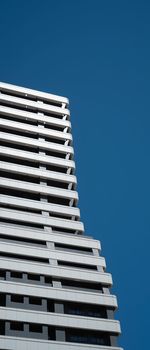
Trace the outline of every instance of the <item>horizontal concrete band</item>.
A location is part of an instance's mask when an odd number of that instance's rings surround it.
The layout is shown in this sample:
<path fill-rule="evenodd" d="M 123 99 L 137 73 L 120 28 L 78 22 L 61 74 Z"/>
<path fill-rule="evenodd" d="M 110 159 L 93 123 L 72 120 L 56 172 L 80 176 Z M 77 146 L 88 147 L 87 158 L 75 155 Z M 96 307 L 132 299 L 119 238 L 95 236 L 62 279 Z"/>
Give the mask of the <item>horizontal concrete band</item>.
<path fill-rule="evenodd" d="M 89 317 L 69 315 L 57 313 L 48 313 L 39 311 L 19 310 L 21 309 L 12 308 L 0 307 L 0 319 L 3 320 L 10 320 L 24 322 L 35 323 L 45 325 L 51 325 L 59 327 L 75 328 L 80 329 L 103 331 L 110 332 L 118 334 L 121 332 L 120 328 L 120 324 L 119 321 L 107 319 L 101 319 Z"/>
<path fill-rule="evenodd" d="M 100 251 L 101 247 L 100 242 L 87 236 L 83 235 L 66 234 L 62 233 L 53 232 L 49 231 L 49 232 L 43 230 L 24 227 L 17 225 L 5 223 L 0 223 L 0 233 L 7 236 L 7 235 L 12 236 L 28 238 L 32 239 L 41 240 L 49 242 L 53 242 L 58 243 L 67 244 L 71 246 L 84 247 L 88 248 L 99 249 Z"/>
<path fill-rule="evenodd" d="M 53 213 L 61 215 L 61 214 L 70 217 L 74 216 L 79 219 L 80 215 L 79 209 L 75 207 L 59 205 L 54 204 L 50 203 L 33 200 L 30 200 L 13 196 L 1 195 L 0 196 L 0 204 L 5 204 L 10 205 L 15 207 L 13 208 L 19 208 L 39 210 L 48 212 L 52 215 Z"/>
<path fill-rule="evenodd" d="M 20 110 L 11 107 L 1 106 L 0 107 L 0 115 L 12 117 L 12 119 L 18 117 L 18 119 L 32 121 L 37 121 L 41 122 L 45 124 L 57 126 L 64 128 L 65 127 L 71 128 L 71 123 L 69 120 L 61 119 L 54 117 L 43 115 L 42 115 L 39 113 L 26 112 L 26 111 L 20 109 Z"/>
<path fill-rule="evenodd" d="M 0 140 L 2 141 L 6 141 L 8 142 L 16 145 L 17 144 L 25 146 L 28 148 L 29 146 L 35 148 L 39 148 L 43 150 L 47 150 L 61 153 L 68 154 L 74 154 L 73 147 L 69 146 L 62 145 L 57 143 L 49 142 L 48 142 L 44 140 L 36 139 L 22 136 L 14 135 L 10 133 L 0 132 Z M 64 159 L 65 161 L 65 158 Z"/>
<path fill-rule="evenodd" d="M 27 262 L 27 261 L 22 259 L 2 258 L 0 256 L 0 268 L 3 269 L 12 271 L 16 271 L 39 274 L 41 275 L 45 275 L 52 276 L 56 278 L 67 279 L 74 280 L 75 279 L 79 281 L 93 282 L 100 283 L 110 286 L 112 285 L 112 278 L 110 274 L 108 273 L 82 269 L 80 268 L 56 266 L 48 264 L 31 262 L 31 261 Z"/>
<path fill-rule="evenodd" d="M 37 110 L 41 112 L 46 112 L 54 114 L 70 116 L 70 113 L 68 109 L 66 108 L 57 107 L 49 104 L 46 104 L 42 102 L 38 102 L 32 101 L 28 99 L 20 98 L 9 95 L 6 95 L 2 93 L 0 95 L 0 102 L 3 103 L 8 103 L 10 107 L 10 105 L 15 106 L 19 106 L 25 108 L 30 108 L 34 110 Z"/>
<path fill-rule="evenodd" d="M 5 147 L 1 146 L 0 150 L 0 154 L 4 156 L 7 156 L 20 159 L 27 160 L 37 163 L 54 165 L 57 166 L 65 168 L 70 168 L 75 169 L 75 164 L 73 160 L 68 160 L 57 157 L 49 156 L 43 154 L 43 155 L 37 153 L 24 151 L 20 150 L 17 150 L 9 147 Z"/>
<path fill-rule="evenodd" d="M 0 349 L 5 350 L 3 349 L 12 350 L 51 350 L 49 349 L 56 350 L 106 350 L 123 350 L 122 348 L 118 347 L 94 345 L 90 344 L 84 344 L 76 343 L 64 342 L 50 341 L 31 339 L 15 337 L 1 336 L 0 337 Z"/>
<path fill-rule="evenodd" d="M 54 218 L 50 216 L 46 216 L 39 214 L 31 214 L 30 212 L 26 212 L 17 210 L 9 209 L 2 208 L 0 211 L 0 217 L 4 219 L 10 219 L 16 221 L 16 220 L 22 222 L 26 223 L 37 224 L 52 227 L 57 227 L 61 229 L 66 228 L 64 229 L 76 230 L 82 232 L 84 231 L 84 226 L 82 222 L 78 221 L 69 220 L 57 218 L 58 217 Z"/>
<path fill-rule="evenodd" d="M 15 158 L 25 160 L 31 161 L 35 163 L 47 164 L 61 167 L 66 168 L 70 168 L 75 169 L 75 165 L 74 161 L 70 160 L 62 159 L 62 158 L 45 155 L 42 155 L 37 153 L 26 151 L 19 150 L 8 147 L 5 147 L 1 146 L 0 151 L 0 153 L 1 155 Z"/>
<path fill-rule="evenodd" d="M 0 161 L 0 170 L 12 172 L 10 173 L 16 173 L 29 176 L 32 176 L 36 178 L 39 177 L 42 179 L 47 179 L 54 180 L 67 183 L 69 184 L 70 183 L 76 184 L 77 182 L 76 176 L 62 173 L 50 171 L 48 170 L 21 165 L 15 164 L 9 163 L 11 162 L 6 162 Z"/>
<path fill-rule="evenodd" d="M 43 99 L 55 102 L 59 102 L 64 104 L 68 104 L 69 102 L 68 98 L 61 96 L 56 95 L 45 92 L 35 90 L 24 87 L 16 86 L 17 85 L 1 82 L 0 83 L 0 90 L 9 93 L 16 93 L 20 95 L 21 96 L 31 97 Z"/>
<path fill-rule="evenodd" d="M 78 200 L 78 194 L 76 191 L 64 189 L 59 188 L 51 186 L 37 184 L 30 182 L 23 181 L 10 179 L 6 178 L 0 177 L 0 186 L 6 188 L 10 188 L 12 189 L 26 191 L 32 193 L 37 193 L 47 195 L 54 196 L 62 198 Z"/>
<path fill-rule="evenodd" d="M 43 126 L 35 126 L 24 123 L 13 121 L 8 120 L 1 118 L 0 119 L 0 124 L 1 128 L 3 125 L 5 128 L 12 129 L 19 131 L 22 131 L 34 134 L 38 134 L 47 137 L 52 137 L 59 140 L 59 139 L 62 140 L 66 141 L 67 140 L 72 141 L 72 135 L 69 133 L 55 130 L 51 129 L 44 128 Z"/>
<path fill-rule="evenodd" d="M 15 243 L 9 243 L 1 241 L 0 242 L 0 251 L 3 252 L 14 253 L 14 254 L 19 252 L 19 255 L 31 256 L 35 257 L 53 259 L 62 261 L 79 263 L 91 265 L 98 265 L 104 267 L 106 267 L 105 259 L 103 257 L 91 255 L 84 255 L 77 253 L 65 251 L 53 250 L 49 248 L 40 248 L 36 246 L 31 246 L 23 244 Z"/>
<path fill-rule="evenodd" d="M 57 300 L 61 300 L 69 302 L 75 302 L 91 304 L 98 305 L 102 305 L 117 308 L 117 302 L 116 297 L 112 295 L 106 294 L 95 293 L 78 290 L 72 290 L 68 288 L 58 288 L 43 286 L 22 283 L 20 282 L 15 282 L 1 281 L 0 279 L 0 292 L 3 293 L 8 293 L 20 295 L 29 296 L 33 296 L 37 297 Z"/>

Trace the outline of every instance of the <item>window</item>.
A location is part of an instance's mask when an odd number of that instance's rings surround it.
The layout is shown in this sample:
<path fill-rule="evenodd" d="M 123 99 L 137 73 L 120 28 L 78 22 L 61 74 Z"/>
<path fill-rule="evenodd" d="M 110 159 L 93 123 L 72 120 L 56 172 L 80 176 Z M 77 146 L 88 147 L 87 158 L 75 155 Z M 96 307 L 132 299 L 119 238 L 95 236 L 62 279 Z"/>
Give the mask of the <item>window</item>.
<path fill-rule="evenodd" d="M 23 303 L 24 300 L 23 296 L 19 295 L 11 295 L 11 302 L 19 303 Z"/>
<path fill-rule="evenodd" d="M 11 273 L 11 277 L 14 278 L 20 278 L 21 280 L 22 276 L 22 273 L 21 272 L 17 272 L 16 270 L 16 272 L 12 271 Z"/>
<path fill-rule="evenodd" d="M 107 318 L 106 309 L 107 308 L 102 306 L 96 305 L 87 304 L 69 303 L 69 302 L 65 304 L 65 313 L 70 314 L 78 315 L 83 316 L 91 317 L 102 318 Z"/>
<path fill-rule="evenodd" d="M 29 327 L 29 332 L 42 333 L 42 325 L 36 324 L 30 324 Z"/>
<path fill-rule="evenodd" d="M 52 278 L 49 276 L 45 276 L 45 283 L 51 285 L 52 285 Z"/>
<path fill-rule="evenodd" d="M 28 238 L 20 237 L 6 235 L 0 234 L 0 238 L 4 239 L 5 241 L 6 239 L 9 240 L 16 242 L 20 242 L 27 243 L 34 245 L 46 245 L 46 242 L 45 241 L 35 240 L 37 239 L 32 239 L 32 240 Z M 21 276 L 20 278 L 22 278 Z"/>
<path fill-rule="evenodd" d="M 6 306 L 6 295 L 2 293 L 1 295 L 0 293 L 0 306 Z"/>
<path fill-rule="evenodd" d="M 28 274 L 28 279 L 31 280 L 40 281 L 40 275 L 32 274 Z"/>
<path fill-rule="evenodd" d="M 42 304 L 42 300 L 39 298 L 33 297 L 29 297 L 29 303 L 35 305 L 41 305 Z"/>
<path fill-rule="evenodd" d="M 5 335 L 5 321 L 1 320 L 0 333 L 0 335 Z M 6 349 L 1 349 L 4 350 Z"/>
<path fill-rule="evenodd" d="M 4 270 L 0 270 L 0 279 L 5 279 L 6 277 L 6 272 Z"/>
<path fill-rule="evenodd" d="M 49 264 L 49 259 L 44 258 L 40 258 L 31 256 L 22 255 L 13 253 L 9 253 L 1 252 L 1 256 L 8 258 L 12 258 L 21 260 L 24 259 L 22 260 L 33 261 L 38 262 L 45 263 Z"/>
<path fill-rule="evenodd" d="M 93 265 L 90 265 L 78 263 L 65 261 L 58 261 L 58 265 L 63 266 L 67 266 L 71 267 L 80 268 L 91 270 L 97 270 L 97 267 Z"/>
<path fill-rule="evenodd" d="M 12 330 L 19 331 L 23 331 L 24 330 L 24 326 L 22 322 L 11 322 L 10 325 L 10 329 Z"/>
<path fill-rule="evenodd" d="M 60 281 L 62 282 L 62 286 L 65 288 L 81 290 L 85 290 L 93 292 L 97 292 L 98 290 L 101 294 L 102 292 L 102 285 L 99 283 L 93 283 L 74 280 L 66 280 L 68 279 Z"/>
<path fill-rule="evenodd" d="M 75 251 L 81 253 L 92 254 L 92 249 L 90 248 L 77 246 L 66 244 L 59 243 L 55 243 L 55 247 L 61 249 L 61 248 L 69 251 Z"/>
<path fill-rule="evenodd" d="M 103 332 L 96 332 L 90 331 L 86 332 L 83 330 L 77 330 L 75 329 L 71 330 L 71 329 L 66 331 L 66 340 L 70 342 L 83 343 L 88 344 L 92 344 L 108 346 L 110 345 L 110 339 L 109 335 Z"/>

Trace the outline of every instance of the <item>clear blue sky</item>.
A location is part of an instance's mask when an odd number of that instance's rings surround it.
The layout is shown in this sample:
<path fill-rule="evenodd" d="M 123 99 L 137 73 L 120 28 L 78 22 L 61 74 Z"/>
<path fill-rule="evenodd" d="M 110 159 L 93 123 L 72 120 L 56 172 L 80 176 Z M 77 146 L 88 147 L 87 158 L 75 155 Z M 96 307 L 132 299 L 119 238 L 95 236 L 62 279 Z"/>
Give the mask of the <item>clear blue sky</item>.
<path fill-rule="evenodd" d="M 149 97 L 150 87 L 150 1 L 74 0 L 41 0 L 12 1 L 4 0 L 0 2 L 0 80 L 6 82 L 68 96 L 70 100 L 79 191 L 81 212 L 87 233 L 101 240 L 104 255 L 107 261 L 107 270 L 112 272 L 114 281 L 113 292 L 118 295 L 119 309 L 117 316 L 121 321 L 123 334 L 119 343 L 127 350 L 135 350 L 148 349 L 149 339 L 149 301 L 150 291 L 148 257 L 150 242 L 150 109 Z"/>

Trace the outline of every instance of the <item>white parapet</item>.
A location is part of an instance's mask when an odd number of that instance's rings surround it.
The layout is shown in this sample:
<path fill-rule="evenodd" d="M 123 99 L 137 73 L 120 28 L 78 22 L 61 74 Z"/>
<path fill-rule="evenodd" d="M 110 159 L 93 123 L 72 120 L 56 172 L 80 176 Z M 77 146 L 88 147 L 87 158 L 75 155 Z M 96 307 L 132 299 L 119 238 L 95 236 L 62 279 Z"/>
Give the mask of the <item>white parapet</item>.
<path fill-rule="evenodd" d="M 8 171 L 11 173 L 16 173 L 20 174 L 37 178 L 45 179 L 49 180 L 56 180 L 62 182 L 71 183 L 76 184 L 77 182 L 76 176 L 62 173 L 58 172 L 51 171 L 43 169 L 36 168 L 29 166 L 21 165 L 13 163 L 15 164 L 13 164 L 9 162 L 4 162 L 0 161 L 0 170 L 3 171 Z"/>
<path fill-rule="evenodd" d="M 44 350 L 51 350 L 49 349 L 56 350 L 123 350 L 123 349 L 119 347 L 98 345 L 87 344 L 75 343 L 66 342 L 52 341 L 47 341 L 34 339 L 20 338 L 16 337 L 0 336 L 0 349 L 15 350 Z"/>
<path fill-rule="evenodd" d="M 4 156 L 25 160 L 31 161 L 35 163 L 39 163 L 57 166 L 66 168 L 70 168 L 75 169 L 75 165 L 74 161 L 70 160 L 68 160 L 57 157 L 45 155 L 41 155 L 33 152 L 19 150 L 8 147 L 5 147 L 1 146 L 0 150 L 0 154 Z M 61 173 L 61 170 L 60 171 Z"/>
<path fill-rule="evenodd" d="M 35 121 L 44 122 L 44 124 L 53 125 L 58 126 L 63 128 L 66 127 L 71 128 L 71 124 L 69 120 L 59 119 L 55 117 L 51 117 L 46 115 L 41 115 L 37 113 L 33 113 L 28 111 L 20 110 L 6 106 L 0 106 L 0 115 L 7 116 L 8 116 L 13 119 L 17 117 L 23 121 L 24 120 Z"/>
<path fill-rule="evenodd" d="M 6 293 L 9 289 L 9 293 L 21 295 L 33 296 L 42 298 L 46 298 L 54 300 L 62 300 L 68 302 L 74 302 L 85 303 L 100 306 L 98 305 L 106 306 L 114 308 L 117 308 L 117 300 L 115 296 L 110 294 L 103 294 L 97 291 L 97 292 L 77 290 L 73 290 L 68 288 L 59 288 L 51 287 L 43 285 L 42 286 L 38 285 L 24 283 L 20 282 L 0 281 L 0 287 L 1 293 Z"/>
<path fill-rule="evenodd" d="M 39 148 L 43 150 L 47 150 L 66 154 L 70 154 L 72 155 L 74 154 L 73 147 L 59 144 L 52 142 L 45 141 L 38 139 L 31 138 L 23 136 L 14 135 L 9 133 L 1 132 L 0 133 L 0 141 L 6 141 L 13 144 L 17 145 L 19 144 L 27 147 L 27 151 L 28 150 L 28 146 L 33 147 L 33 152 L 34 150 L 34 148 Z"/>
<path fill-rule="evenodd" d="M 24 227 L 15 224 L 1 223 L 0 226 L 0 233 L 7 236 L 9 233 L 9 236 L 16 237 L 28 238 L 32 240 L 43 240 L 43 241 L 59 243 L 66 244 L 71 246 L 95 249 L 100 250 L 101 250 L 101 248 L 100 241 L 94 239 L 89 236 L 81 235 L 77 235 L 61 233 L 61 234 L 54 231 L 54 232 L 49 231 L 48 233 L 45 231 L 39 229 Z"/>
<path fill-rule="evenodd" d="M 1 258 L 0 256 L 0 268 L 3 269 L 13 271 L 23 271 L 29 273 L 39 274 L 49 276 L 55 276 L 55 278 L 61 278 L 68 279 L 72 280 L 75 279 L 79 281 L 93 282 L 100 283 L 109 286 L 113 285 L 112 284 L 112 278 L 111 274 L 103 272 L 96 271 L 88 269 L 84 269 L 72 267 L 56 266 L 48 264 L 29 261 L 24 260 L 20 258 L 19 260 L 14 258 Z"/>
<path fill-rule="evenodd" d="M 25 87 L 15 86 L 17 85 L 1 82 L 0 83 L 0 90 L 11 94 L 12 93 L 16 93 L 21 96 L 25 97 L 34 98 L 45 100 L 50 102 L 64 103 L 62 104 L 68 105 L 69 103 L 69 102 L 68 98 L 61 96 L 44 92 L 31 89 Z"/>
<path fill-rule="evenodd" d="M 25 131 L 32 134 L 37 134 L 41 135 L 45 137 L 52 137 L 59 140 L 67 140 L 72 141 L 72 135 L 69 133 L 64 132 L 60 131 L 53 130 L 51 129 L 47 129 L 40 126 L 36 126 L 30 125 L 27 124 L 14 121 L 6 120 L 2 118 L 0 118 L 0 126 L 9 129 L 11 129 L 19 131 Z"/>
<path fill-rule="evenodd" d="M 54 196 L 62 198 L 78 200 L 78 195 L 77 191 L 70 190 L 66 189 L 63 189 L 51 186 L 35 184 L 35 183 L 23 181 L 14 180 L 0 177 L 0 185 L 1 187 L 25 191 L 32 193 L 41 193 L 41 194 Z"/>
<path fill-rule="evenodd" d="M 70 115 L 70 113 L 68 109 L 64 109 L 60 107 L 54 106 L 50 104 L 41 103 L 37 101 L 38 102 L 33 101 L 23 98 L 13 96 L 9 95 L 6 95 L 2 93 L 0 95 L 0 103 L 9 103 L 9 107 L 10 105 L 15 106 L 17 106 L 21 108 L 29 108 L 33 110 L 37 110 L 41 112 L 46 112 L 54 114 L 71 116 Z"/>
<path fill-rule="evenodd" d="M 13 308 L 0 307 L 0 320 L 6 320 L 34 323 L 45 325 L 50 325 L 60 327 L 81 329 L 98 331 L 115 333 L 120 335 L 121 330 L 119 321 L 109 319 L 105 319 L 90 317 L 79 316 L 67 314 L 56 313 L 36 311 L 25 310 Z"/>
<path fill-rule="evenodd" d="M 89 265 L 89 270 L 91 266 L 101 266 L 105 269 L 106 265 L 104 257 L 85 254 L 81 254 L 73 252 L 55 250 L 46 248 L 40 248 L 36 246 L 35 247 L 23 244 L 16 243 L 12 243 L 0 241 L 0 251 L 3 252 L 15 254 L 18 251 L 20 255 L 36 257 L 43 258 L 51 259 L 55 259 L 60 261 L 73 262 L 80 264 L 85 264 Z"/>

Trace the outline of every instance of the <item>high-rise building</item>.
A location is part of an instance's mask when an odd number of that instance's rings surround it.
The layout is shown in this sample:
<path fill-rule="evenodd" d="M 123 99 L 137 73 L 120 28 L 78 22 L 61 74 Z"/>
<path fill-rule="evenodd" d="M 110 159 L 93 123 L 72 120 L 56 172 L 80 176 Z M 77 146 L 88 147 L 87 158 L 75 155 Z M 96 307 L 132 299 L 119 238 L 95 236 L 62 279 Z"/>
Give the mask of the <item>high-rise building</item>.
<path fill-rule="evenodd" d="M 114 319 L 114 312 L 117 307 L 116 297 L 109 292 L 112 282 L 111 275 L 105 271 L 105 259 L 100 256 L 100 242 L 84 234 L 84 227 L 80 219 L 80 212 L 77 205 L 78 201 L 78 195 L 76 188 L 75 164 L 73 160 L 73 153 L 70 114 L 68 108 L 68 99 L 66 98 L 0 82 L 0 219 L 0 349 L 7 350 L 105 350 L 122 350 L 117 345 L 116 339 L 120 332 L 120 323 Z"/>

